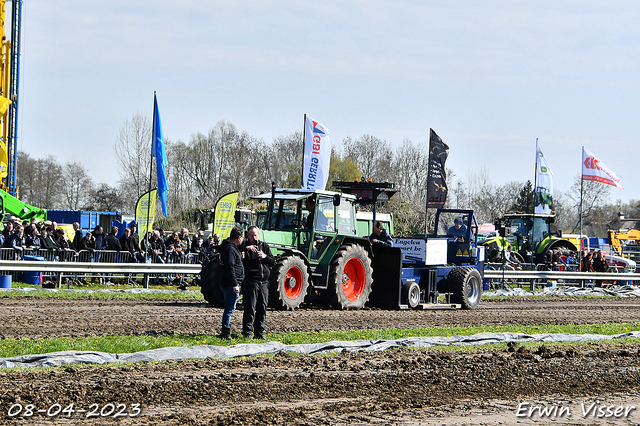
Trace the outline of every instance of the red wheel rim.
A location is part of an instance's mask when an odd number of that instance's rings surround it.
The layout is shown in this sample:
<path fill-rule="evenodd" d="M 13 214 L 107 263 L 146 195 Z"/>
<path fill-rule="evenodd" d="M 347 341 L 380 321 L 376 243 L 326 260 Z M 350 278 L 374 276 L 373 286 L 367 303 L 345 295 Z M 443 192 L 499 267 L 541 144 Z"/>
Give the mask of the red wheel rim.
<path fill-rule="evenodd" d="M 351 301 L 355 301 L 359 299 L 364 290 L 365 284 L 365 269 L 363 263 L 357 258 L 351 258 L 346 264 L 343 270 L 342 279 L 342 286 L 343 292 L 346 298 Z"/>
<path fill-rule="evenodd" d="M 295 266 L 288 269 L 285 275 L 284 280 L 285 293 L 289 299 L 296 299 L 300 295 L 303 285 L 303 276 L 302 271 L 297 267 Z"/>

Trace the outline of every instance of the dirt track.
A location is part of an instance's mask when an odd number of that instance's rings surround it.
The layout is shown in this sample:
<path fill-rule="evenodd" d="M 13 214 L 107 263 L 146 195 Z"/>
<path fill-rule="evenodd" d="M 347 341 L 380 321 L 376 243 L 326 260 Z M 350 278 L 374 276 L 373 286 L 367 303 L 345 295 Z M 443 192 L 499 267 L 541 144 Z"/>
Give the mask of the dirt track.
<path fill-rule="evenodd" d="M 93 424 L 281 424 L 516 424 L 546 424 L 554 420 L 556 424 L 640 424 L 640 346 L 591 344 L 573 347 L 544 347 L 530 351 L 515 347 L 467 354 L 417 350 L 389 351 L 381 353 L 355 353 L 332 356 L 286 356 L 226 361 L 207 360 L 105 367 L 86 366 L 44 371 L 0 371 L 0 419 L 27 424 L 63 423 L 63 413 L 47 418 L 46 413 L 24 418 L 24 412 L 9 419 L 8 411 L 31 403 L 38 409 L 53 412 L 74 402 L 75 410 L 97 408 L 107 414 L 111 404 L 124 404 L 122 413 L 135 413 L 134 403 L 142 404 L 138 417 L 113 419 L 113 414 L 94 420 Z M 308 309 L 291 312 L 268 312 L 269 333 L 298 330 L 333 330 L 441 325 L 556 324 L 578 323 L 640 322 L 640 299 L 528 298 L 503 301 L 484 301 L 477 311 L 394 311 L 372 310 L 343 312 Z M 221 311 L 196 301 L 71 300 L 24 298 L 0 298 L 0 334 L 6 337 L 76 336 L 151 333 L 211 333 L 217 330 Z M 582 413 L 598 400 L 600 404 L 626 406 L 627 417 L 599 418 Z M 517 410 L 541 406 L 561 412 L 561 416 L 516 417 Z M 87 413 L 76 413 L 63 424 L 85 424 Z M 239 324 L 241 311 L 234 316 L 234 326 Z"/>
<path fill-rule="evenodd" d="M 543 299 L 530 297 L 497 301 L 483 300 L 480 309 L 469 311 L 398 311 L 374 309 L 367 309 L 360 311 L 340 311 L 310 308 L 293 311 L 269 311 L 267 319 L 267 333 L 302 331 L 341 330 L 441 326 L 458 326 L 561 324 L 583 324 L 617 322 L 640 322 L 640 299 L 556 297 Z M 209 307 L 205 301 L 106 299 L 70 299 L 20 297 L 16 298 L 0 298 L 0 338 L 17 337 L 116 335 L 132 335 L 144 333 L 161 334 L 184 333 L 189 334 L 218 333 L 222 310 Z M 242 313 L 238 311 L 233 317 L 232 327 L 239 331 Z"/>

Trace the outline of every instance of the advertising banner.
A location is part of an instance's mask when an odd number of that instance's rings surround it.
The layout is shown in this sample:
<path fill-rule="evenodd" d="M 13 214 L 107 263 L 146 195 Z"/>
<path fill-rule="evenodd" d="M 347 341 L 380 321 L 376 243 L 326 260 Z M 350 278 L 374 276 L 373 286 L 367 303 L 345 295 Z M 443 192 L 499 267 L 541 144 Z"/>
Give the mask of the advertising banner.
<path fill-rule="evenodd" d="M 446 200 L 448 190 L 446 182 L 446 176 L 445 163 L 448 156 L 449 148 L 434 131 L 430 128 L 429 166 L 428 167 L 427 190 L 427 208 L 442 208 Z"/>
<path fill-rule="evenodd" d="M 535 214 L 551 214 L 554 208 L 553 201 L 553 173 L 536 140 L 536 172 L 535 195 Z"/>
<path fill-rule="evenodd" d="M 216 204 L 214 212 L 214 220 L 213 233 L 220 235 L 220 241 L 228 237 L 231 229 L 235 226 L 235 214 L 239 192 L 235 191 L 227 194 L 221 197 Z"/>
<path fill-rule="evenodd" d="M 324 190 L 328 180 L 331 155 L 331 150 L 330 131 L 320 123 L 305 115 L 305 130 L 304 128 L 305 141 L 302 182 L 303 182 L 302 189 L 320 190 Z"/>
<path fill-rule="evenodd" d="M 147 192 L 140 197 L 136 204 L 135 217 L 138 225 L 137 230 L 141 240 L 145 238 L 148 232 L 152 231 L 155 218 L 155 212 L 157 193 L 157 189 L 152 189 L 151 191 Z"/>
<path fill-rule="evenodd" d="M 620 185 L 621 177 L 612 171 L 592 153 L 590 151 L 583 147 L 582 166 L 582 179 L 585 180 L 595 181 L 614 186 L 618 188 L 625 189 Z"/>

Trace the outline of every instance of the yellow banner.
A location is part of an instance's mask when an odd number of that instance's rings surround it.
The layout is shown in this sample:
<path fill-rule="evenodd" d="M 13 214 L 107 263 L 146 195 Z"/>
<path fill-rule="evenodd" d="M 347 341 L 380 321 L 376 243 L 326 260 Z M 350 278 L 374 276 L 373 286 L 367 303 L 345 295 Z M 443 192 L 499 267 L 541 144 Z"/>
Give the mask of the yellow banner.
<path fill-rule="evenodd" d="M 8 157 L 7 152 L 6 145 L 4 141 L 0 140 L 0 179 L 6 178 L 8 174 Z"/>
<path fill-rule="evenodd" d="M 157 189 L 154 189 L 142 195 L 139 199 L 136 206 L 136 221 L 138 225 L 138 234 L 141 240 L 143 240 L 148 232 L 152 231 L 155 218 L 155 209 L 156 205 Z"/>
<path fill-rule="evenodd" d="M 220 236 L 220 240 L 224 239 L 228 237 L 231 229 L 235 226 L 235 213 L 237 202 L 239 192 L 236 191 L 225 195 L 220 198 L 217 203 L 214 212 L 214 223 L 213 232 L 218 234 Z"/>
<path fill-rule="evenodd" d="M 6 114 L 8 108 L 12 102 L 8 98 L 1 96 L 0 97 L 0 116 Z"/>

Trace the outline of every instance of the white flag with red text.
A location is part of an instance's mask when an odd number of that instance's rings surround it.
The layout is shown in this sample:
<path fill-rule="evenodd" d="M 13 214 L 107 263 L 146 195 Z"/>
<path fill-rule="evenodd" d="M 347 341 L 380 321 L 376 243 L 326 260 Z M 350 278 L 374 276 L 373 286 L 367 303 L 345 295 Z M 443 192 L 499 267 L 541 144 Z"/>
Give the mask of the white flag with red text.
<path fill-rule="evenodd" d="M 329 170 L 331 155 L 331 150 L 330 131 L 320 123 L 305 115 L 305 142 L 304 155 L 303 174 L 302 179 L 303 183 L 302 188 L 316 190 L 314 189 L 324 190 L 326 186 L 329 176 Z"/>
<path fill-rule="evenodd" d="M 619 188 L 624 189 L 620 183 L 621 177 L 612 171 L 592 153 L 590 151 L 583 147 L 582 166 L 582 179 L 585 180 L 595 181 L 611 185 Z"/>

